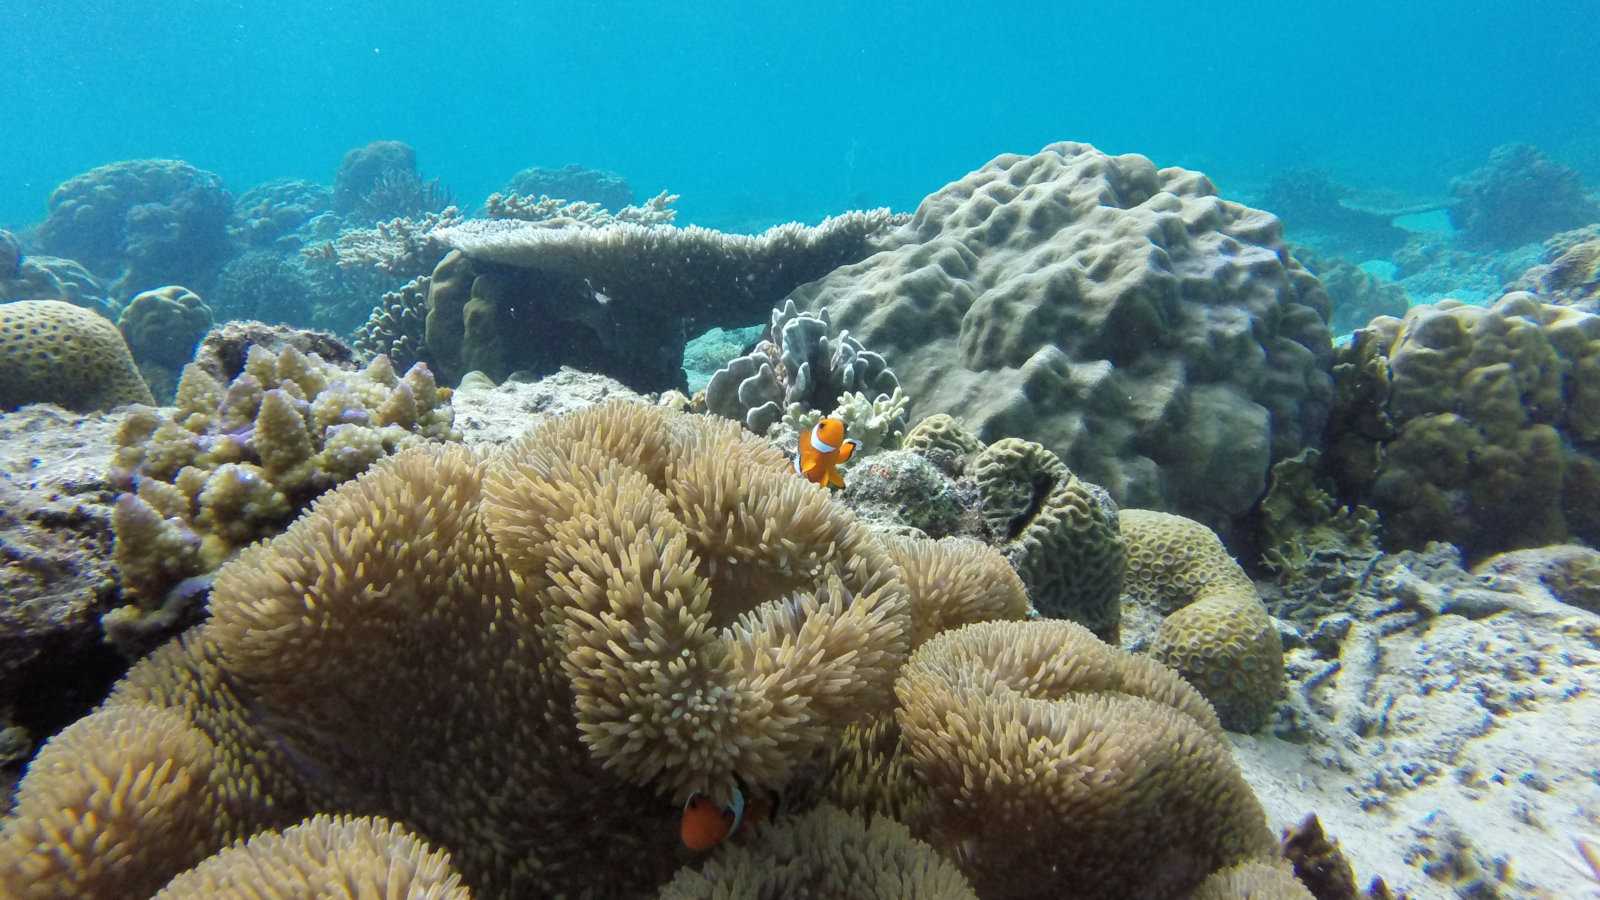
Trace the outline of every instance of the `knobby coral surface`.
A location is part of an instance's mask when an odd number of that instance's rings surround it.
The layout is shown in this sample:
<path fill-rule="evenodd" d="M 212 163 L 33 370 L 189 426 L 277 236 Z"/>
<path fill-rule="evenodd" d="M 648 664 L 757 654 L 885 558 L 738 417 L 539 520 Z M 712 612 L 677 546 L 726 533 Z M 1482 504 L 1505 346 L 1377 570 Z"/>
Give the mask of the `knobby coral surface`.
<path fill-rule="evenodd" d="M 110 321 L 91 311 L 60 300 L 32 300 L 0 304 L 0 409 L 12 409 L 32 403 L 53 403 L 78 412 L 108 409 L 122 404 L 155 402 L 148 387 L 140 375 L 123 336 Z"/>

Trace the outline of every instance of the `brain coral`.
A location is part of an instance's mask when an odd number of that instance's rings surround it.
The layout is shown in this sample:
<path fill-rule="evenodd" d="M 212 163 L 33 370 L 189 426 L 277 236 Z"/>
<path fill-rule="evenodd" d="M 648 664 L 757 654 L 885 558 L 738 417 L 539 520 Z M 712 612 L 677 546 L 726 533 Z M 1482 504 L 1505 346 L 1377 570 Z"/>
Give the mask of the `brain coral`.
<path fill-rule="evenodd" d="M 121 333 L 109 320 L 84 308 L 54 300 L 0 303 L 0 409 L 14 409 L 26 404 L 49 402 L 80 412 L 104 409 L 127 403 L 154 403 L 150 390 L 141 377 Z"/>
<path fill-rule="evenodd" d="M 1075 620 L 1109 643 L 1118 644 L 1124 564 L 1124 550 L 1115 507 L 1103 490 L 1076 477 L 1053 453 L 1037 443 L 1006 437 L 985 448 L 969 466 L 978 486 L 989 530 L 1020 574 L 1036 609 L 1044 616 Z"/>
<path fill-rule="evenodd" d="M 1197 522 L 1157 511 L 1124 509 L 1119 512 L 1122 536 L 1127 548 L 1127 568 L 1122 586 L 1131 599 L 1165 615 L 1150 650 L 1153 657 L 1178 671 L 1211 702 L 1224 726 L 1233 731 L 1250 732 L 1264 726 L 1284 689 L 1284 666 L 1280 636 L 1251 581 L 1211 530 Z"/>
<path fill-rule="evenodd" d="M 636 893 L 677 869 L 675 814 L 693 790 L 725 796 L 737 779 L 754 788 L 779 788 L 846 724 L 893 705 L 892 685 L 908 651 L 910 598 L 899 568 L 873 536 L 820 488 L 794 476 L 781 454 L 728 421 L 616 402 L 552 420 L 488 462 L 459 445 L 413 447 L 327 494 L 281 536 L 252 546 L 217 573 L 210 619 L 136 665 L 105 706 L 52 742 L 21 787 L 20 818 L 0 832 L 0 884 L 31 882 L 39 893 L 148 891 L 231 841 L 321 812 L 377 815 L 403 823 L 447 851 L 479 896 Z"/>
<path fill-rule="evenodd" d="M 1485 308 L 1448 300 L 1411 309 L 1404 319 L 1378 318 L 1340 353 L 1339 431 L 1329 437 L 1343 500 L 1364 503 L 1379 510 L 1387 547 L 1417 548 L 1432 540 L 1449 541 L 1473 558 L 1505 550 L 1571 541 L 1600 542 L 1600 406 L 1600 317 L 1514 291 Z M 1369 409 L 1385 410 L 1386 421 L 1371 421 L 1361 413 Z"/>
<path fill-rule="evenodd" d="M 1270 465 L 1319 438 L 1331 398 L 1328 300 L 1317 280 L 1287 254 L 1276 217 L 1221 199 L 1205 176 L 1179 168 L 1159 169 L 1141 155 L 1108 156 L 1085 144 L 1059 143 L 1031 156 L 1005 155 L 924 199 L 913 219 L 879 241 L 884 250 L 792 292 L 801 308 L 831 311 L 832 322 L 884 356 L 923 411 L 958 414 L 987 441 L 1015 435 L 1045 444 L 1085 480 L 1104 485 L 1119 504 L 1167 508 L 1212 522 L 1245 513 L 1264 491 Z"/>
<path fill-rule="evenodd" d="M 917 781 L 931 793 L 927 814 L 913 823 L 913 833 L 956 857 L 983 897 L 1184 897 L 1214 870 L 1268 855 L 1275 849 L 1262 809 L 1235 765 L 1214 714 L 1203 698 L 1168 669 L 1105 645 L 1075 622 L 984 622 L 940 634 L 915 651 L 896 685 L 903 752 Z"/>

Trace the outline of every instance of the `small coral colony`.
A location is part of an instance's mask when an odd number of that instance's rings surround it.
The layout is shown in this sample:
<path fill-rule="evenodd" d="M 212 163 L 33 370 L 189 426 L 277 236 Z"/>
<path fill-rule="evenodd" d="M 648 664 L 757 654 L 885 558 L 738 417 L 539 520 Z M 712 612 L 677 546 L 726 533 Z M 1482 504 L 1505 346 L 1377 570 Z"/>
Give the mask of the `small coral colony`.
<path fill-rule="evenodd" d="M 1268 189 L 1264 210 L 1223 198 L 1203 174 L 1069 142 L 998 158 L 927 196 L 912 215 L 872 209 L 749 235 L 677 226 L 672 194 L 638 203 L 621 177 L 577 168 L 523 171 L 472 215 L 419 173 L 410 147 L 383 141 L 348 153 L 331 186 L 280 179 L 232 196 L 215 175 L 170 159 L 113 163 L 62 183 L 43 222 L 0 240 L 0 405 L 15 417 L 54 403 L 66 429 L 106 425 L 75 523 L 38 526 L 90 540 L 60 566 L 104 575 L 87 602 L 81 584 L 21 570 L 0 583 L 16 603 L 86 604 L 91 639 L 72 646 L 110 666 L 98 692 L 50 690 L 40 661 L 9 663 L 0 703 L 20 780 L 0 837 L 0 895 L 107 897 L 1254 897 L 1390 896 L 1381 878 L 1365 889 L 1314 820 L 1280 840 L 1227 735 L 1285 731 L 1304 670 L 1289 654 L 1318 645 L 1279 604 L 1324 572 L 1447 541 L 1472 562 L 1514 549 L 1600 540 L 1600 319 L 1594 311 L 1600 214 L 1572 177 L 1531 149 L 1508 149 L 1462 183 L 1452 207 L 1465 248 L 1548 240 L 1545 256 L 1496 298 L 1411 304 L 1403 287 L 1343 262 L 1343 245 L 1378 246 L 1419 278 L 1469 251 L 1419 244 L 1377 213 L 1350 207 L 1314 172 Z M 565 366 L 575 394 L 554 405 L 517 399 Z M 1330 236 L 1318 246 L 1289 244 L 1276 211 Z M 1508 193 L 1532 177 L 1554 185 L 1536 211 Z M 485 437 L 479 422 L 516 421 L 520 437 Z"/>

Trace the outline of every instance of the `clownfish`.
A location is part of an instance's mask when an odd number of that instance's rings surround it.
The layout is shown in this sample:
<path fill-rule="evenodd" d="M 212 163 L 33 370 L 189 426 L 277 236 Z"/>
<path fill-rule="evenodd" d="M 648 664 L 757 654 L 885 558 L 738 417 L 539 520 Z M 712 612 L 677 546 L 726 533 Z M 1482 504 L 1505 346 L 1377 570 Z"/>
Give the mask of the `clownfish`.
<path fill-rule="evenodd" d="M 846 427 L 844 422 L 836 418 L 823 418 L 806 434 L 801 437 L 797 454 L 794 461 L 795 471 L 810 481 L 827 487 L 842 489 L 846 483 L 836 468 L 851 458 L 858 445 L 858 441 L 845 439 Z"/>
<path fill-rule="evenodd" d="M 680 825 L 680 836 L 683 844 L 691 851 L 700 852 L 708 851 L 730 837 L 759 824 L 777 813 L 779 801 L 776 795 L 747 804 L 743 793 L 738 786 L 733 786 L 731 800 L 725 805 L 720 805 L 704 794 L 694 793 L 685 804 Z"/>

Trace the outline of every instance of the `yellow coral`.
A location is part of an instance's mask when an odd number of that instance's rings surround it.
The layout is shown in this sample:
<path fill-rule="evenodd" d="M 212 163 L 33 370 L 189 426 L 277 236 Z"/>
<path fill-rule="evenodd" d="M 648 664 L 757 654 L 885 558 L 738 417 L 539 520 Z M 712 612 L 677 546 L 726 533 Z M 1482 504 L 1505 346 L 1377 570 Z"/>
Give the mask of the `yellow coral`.
<path fill-rule="evenodd" d="M 152 394 L 140 375 L 122 335 L 112 323 L 93 312 L 62 301 L 49 300 L 0 303 L 0 409 L 13 409 L 30 403 L 53 403 L 75 411 L 86 412 L 132 403 L 154 404 Z"/>

